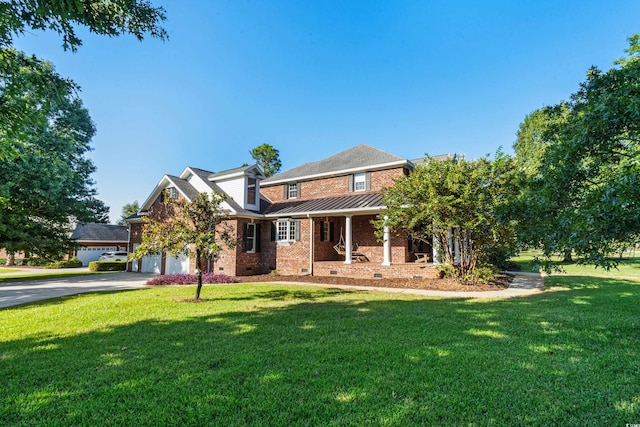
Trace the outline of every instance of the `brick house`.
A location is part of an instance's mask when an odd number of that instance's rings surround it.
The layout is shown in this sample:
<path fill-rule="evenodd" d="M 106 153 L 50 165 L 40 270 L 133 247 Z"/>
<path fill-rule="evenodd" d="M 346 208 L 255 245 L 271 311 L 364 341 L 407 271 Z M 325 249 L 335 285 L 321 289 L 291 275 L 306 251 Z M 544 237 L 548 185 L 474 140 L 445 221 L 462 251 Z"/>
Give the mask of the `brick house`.
<path fill-rule="evenodd" d="M 322 160 L 311 162 L 267 178 L 257 164 L 215 173 L 188 166 L 179 176 L 165 175 L 141 207 L 139 214 L 129 219 L 130 229 L 129 251 L 133 251 L 140 243 L 144 216 L 161 215 L 164 195 L 174 198 L 191 200 L 201 192 L 217 191 L 227 196 L 224 207 L 229 213 L 228 225 L 233 229 L 238 243 L 234 249 L 223 249 L 217 261 L 208 263 L 206 270 L 237 276 L 269 273 L 274 270 L 283 275 L 332 275 L 367 278 L 382 277 L 431 277 L 438 274 L 431 263 L 433 249 L 424 243 L 410 242 L 404 232 L 397 235 L 386 232 L 382 241 L 378 241 L 371 221 L 384 215 L 385 207 L 382 202 L 382 189 L 393 185 L 394 179 L 409 173 L 421 159 L 411 161 L 362 144 Z M 138 263 L 132 263 L 129 270 L 169 274 L 193 271 L 196 261 L 164 255 L 146 257 Z"/>

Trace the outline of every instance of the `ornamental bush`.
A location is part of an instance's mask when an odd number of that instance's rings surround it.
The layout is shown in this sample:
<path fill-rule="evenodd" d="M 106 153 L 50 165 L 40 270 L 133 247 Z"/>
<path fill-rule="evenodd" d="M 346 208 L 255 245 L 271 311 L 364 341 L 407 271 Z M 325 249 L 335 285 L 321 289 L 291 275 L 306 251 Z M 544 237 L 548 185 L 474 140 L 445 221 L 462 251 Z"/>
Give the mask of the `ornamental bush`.
<path fill-rule="evenodd" d="M 74 257 L 66 261 L 57 261 L 47 265 L 43 268 L 49 269 L 70 268 L 79 268 L 83 266 L 82 262 L 76 257 Z"/>
<path fill-rule="evenodd" d="M 198 276 L 195 274 L 170 274 L 166 275 L 162 275 L 149 280 L 145 284 L 152 286 L 179 285 L 192 285 L 198 283 Z M 203 273 L 202 278 L 202 283 L 211 284 L 234 283 L 238 283 L 238 280 L 234 277 L 221 274 Z"/>
<path fill-rule="evenodd" d="M 89 270 L 93 272 L 104 271 L 125 271 L 127 263 L 122 261 L 94 261 L 89 263 Z"/>

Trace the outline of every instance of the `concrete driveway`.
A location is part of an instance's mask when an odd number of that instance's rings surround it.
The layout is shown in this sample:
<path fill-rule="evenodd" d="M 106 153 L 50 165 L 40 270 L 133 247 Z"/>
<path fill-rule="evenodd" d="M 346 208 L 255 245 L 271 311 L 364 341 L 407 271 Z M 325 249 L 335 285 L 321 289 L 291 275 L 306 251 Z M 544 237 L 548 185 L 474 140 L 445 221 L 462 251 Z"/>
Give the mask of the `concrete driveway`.
<path fill-rule="evenodd" d="M 154 274 L 119 272 L 94 275 L 62 277 L 58 279 L 24 280 L 0 284 L 0 308 L 64 296 L 102 291 L 109 291 L 146 288 L 145 282 L 156 275 Z M 13 274 L 4 272 L 1 277 L 6 277 Z"/>

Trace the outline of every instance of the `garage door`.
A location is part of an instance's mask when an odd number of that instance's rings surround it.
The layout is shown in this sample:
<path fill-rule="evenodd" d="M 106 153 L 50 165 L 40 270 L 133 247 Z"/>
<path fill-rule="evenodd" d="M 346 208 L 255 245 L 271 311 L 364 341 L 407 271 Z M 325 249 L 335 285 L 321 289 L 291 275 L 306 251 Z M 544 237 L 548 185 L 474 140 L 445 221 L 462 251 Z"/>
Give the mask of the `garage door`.
<path fill-rule="evenodd" d="M 160 273 L 161 269 L 161 255 L 150 255 L 142 258 L 141 272 L 146 273 Z"/>
<path fill-rule="evenodd" d="M 77 250 L 77 257 L 82 263 L 84 267 L 88 266 L 89 262 L 97 261 L 100 255 L 105 252 L 118 250 L 118 247 L 82 247 Z"/>
<path fill-rule="evenodd" d="M 185 256 L 181 254 L 177 258 L 167 255 L 167 262 L 165 270 L 165 274 L 188 274 L 189 270 L 189 259 Z"/>

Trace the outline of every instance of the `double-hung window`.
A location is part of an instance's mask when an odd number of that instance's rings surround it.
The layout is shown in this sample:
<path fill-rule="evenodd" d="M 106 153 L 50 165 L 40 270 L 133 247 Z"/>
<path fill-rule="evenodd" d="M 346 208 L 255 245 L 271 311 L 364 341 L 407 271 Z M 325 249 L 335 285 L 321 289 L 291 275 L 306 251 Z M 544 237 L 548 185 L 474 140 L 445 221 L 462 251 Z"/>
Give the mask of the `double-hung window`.
<path fill-rule="evenodd" d="M 359 174 L 354 174 L 354 188 L 353 186 L 354 191 L 365 191 L 366 189 L 366 173 L 357 173 Z"/>
<path fill-rule="evenodd" d="M 246 226 L 244 240 L 245 251 L 248 253 L 256 253 L 256 241 L 257 237 L 256 228 L 256 224 L 252 223 L 247 223 Z"/>
<path fill-rule="evenodd" d="M 247 183 L 247 204 L 254 205 L 256 204 L 256 179 L 254 178 L 248 178 Z"/>
<path fill-rule="evenodd" d="M 299 191 L 298 190 L 298 183 L 289 183 L 288 185 L 288 189 L 287 198 L 289 199 L 293 199 L 298 198 Z"/>
<path fill-rule="evenodd" d="M 276 223 L 276 240 L 279 242 L 290 242 L 300 240 L 300 221 L 287 219 L 289 220 L 278 220 Z"/>

